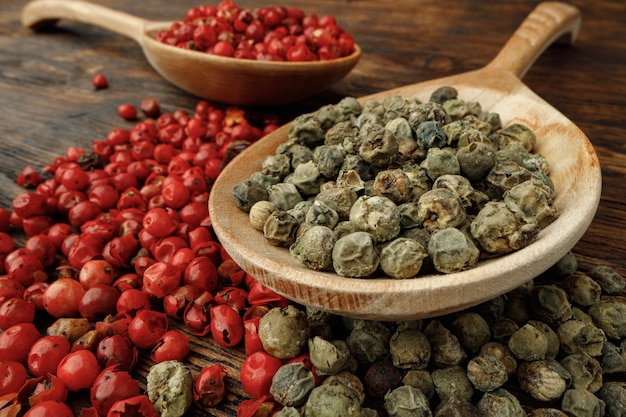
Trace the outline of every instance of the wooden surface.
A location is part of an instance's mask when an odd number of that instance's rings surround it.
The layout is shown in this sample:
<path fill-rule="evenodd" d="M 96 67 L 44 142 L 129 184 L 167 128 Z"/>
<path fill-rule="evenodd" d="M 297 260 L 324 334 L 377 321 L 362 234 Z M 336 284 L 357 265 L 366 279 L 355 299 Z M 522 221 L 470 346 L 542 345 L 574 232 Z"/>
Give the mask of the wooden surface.
<path fill-rule="evenodd" d="M 20 26 L 20 12 L 26 0 L 2 0 L 0 12 L 0 204 L 9 209 L 12 197 L 21 191 L 14 181 L 23 166 L 42 167 L 70 146 L 88 147 L 93 140 L 100 140 L 113 128 L 130 126 L 116 115 L 117 106 L 124 102 L 138 103 L 145 98 L 157 99 L 165 111 L 194 107 L 198 99 L 176 89 L 154 72 L 134 41 L 97 28 L 71 23 L 62 23 L 57 31 L 38 35 Z M 300 104 L 277 109 L 286 121 L 298 114 L 316 109 L 322 104 L 334 103 L 346 95 L 361 96 L 417 82 L 480 68 L 492 59 L 522 20 L 538 2 L 521 0 L 513 2 L 494 0 L 473 1 L 357 0 L 293 0 L 288 3 L 320 14 L 333 13 L 363 48 L 362 59 L 350 75 L 328 92 Z M 626 17 L 626 3 L 616 0 L 572 0 L 582 11 L 583 23 L 575 46 L 555 46 L 546 51 L 524 77 L 524 81 L 533 91 L 575 123 L 591 140 L 599 157 L 603 174 L 603 186 L 599 209 L 588 230 L 574 249 L 583 268 L 607 263 L 626 274 L 626 197 L 624 179 L 626 172 L 625 146 L 626 122 L 626 35 L 622 28 Z M 207 361 L 225 363 L 230 374 L 231 393 L 217 410 L 203 411 L 194 408 L 191 415 L 235 416 L 238 403 L 245 397 L 237 382 L 238 366 L 243 356 L 240 350 L 218 349 L 210 339 L 193 339 L 193 347 L 197 353 L 189 360 L 194 368 Z M 128 0 L 99 0 L 98 3 L 154 20 L 176 20 L 198 2 L 189 0 L 140 2 Z M 97 72 L 105 73 L 110 83 L 110 89 L 94 92 L 90 78 Z M 240 0 L 240 6 L 253 6 L 259 2 Z M 147 363 L 142 361 L 138 373 L 145 373 Z"/>

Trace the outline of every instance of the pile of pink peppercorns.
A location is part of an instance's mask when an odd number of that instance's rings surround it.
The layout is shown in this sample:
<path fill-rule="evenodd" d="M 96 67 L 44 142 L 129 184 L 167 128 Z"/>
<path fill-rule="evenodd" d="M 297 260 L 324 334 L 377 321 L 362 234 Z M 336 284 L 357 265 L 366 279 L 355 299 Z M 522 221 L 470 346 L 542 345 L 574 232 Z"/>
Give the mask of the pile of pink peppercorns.
<path fill-rule="evenodd" d="M 287 61 L 298 62 L 307 61 L 330 60 L 351 55 L 355 49 L 353 36 L 340 26 L 332 15 L 317 16 L 315 13 L 307 14 L 299 8 L 274 6 L 255 9 L 240 8 L 232 0 L 223 0 L 216 6 L 208 5 L 191 8 L 183 21 L 173 23 L 169 29 L 158 32 L 155 37 L 157 41 L 183 48 L 212 54 L 218 56 L 267 61 Z"/>
<path fill-rule="evenodd" d="M 222 108 L 200 100 L 192 113 L 186 111 L 162 112 L 156 100 L 144 100 L 138 108 L 128 102 L 118 107 L 118 114 L 133 125 L 129 128 L 114 128 L 103 140 L 93 142 L 90 150 L 72 147 L 40 171 L 26 166 L 15 180 L 26 190 L 13 198 L 11 210 L 0 208 L 0 370 L 0 410 L 10 415 L 70 417 L 75 413 L 66 403 L 71 396 L 88 394 L 91 404 L 78 411 L 82 417 L 107 416 L 158 416 L 152 404 L 132 373 L 140 352 L 155 363 L 171 360 L 183 361 L 189 354 L 189 335 L 167 326 L 173 321 L 184 323 L 188 333 L 198 336 L 212 336 L 217 343 L 230 348 L 242 344 L 246 333 L 250 335 L 245 344 L 254 344 L 259 318 L 272 307 L 288 305 L 289 301 L 260 284 L 236 265 L 213 236 L 207 204 L 211 185 L 225 164 L 232 149 L 240 150 L 279 126 L 276 115 L 252 113 L 236 107 Z M 194 375 L 193 400 L 201 407 L 215 406 L 225 396 L 225 369 L 220 365 L 207 365 Z M 101 73 L 92 80 L 95 90 L 109 86 L 107 79 Z"/>

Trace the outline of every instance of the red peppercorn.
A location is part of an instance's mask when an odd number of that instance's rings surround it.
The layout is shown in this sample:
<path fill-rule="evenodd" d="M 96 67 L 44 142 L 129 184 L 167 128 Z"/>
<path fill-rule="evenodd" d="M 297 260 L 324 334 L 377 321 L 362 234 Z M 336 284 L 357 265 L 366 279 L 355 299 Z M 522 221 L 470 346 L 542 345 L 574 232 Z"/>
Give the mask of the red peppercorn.
<path fill-rule="evenodd" d="M 97 90 L 103 89 L 108 87 L 108 81 L 106 77 L 102 74 L 98 73 L 93 76 L 91 81 L 94 88 Z"/>
<path fill-rule="evenodd" d="M 160 107 L 157 101 L 153 99 L 145 99 L 141 101 L 140 108 L 142 112 L 143 112 L 145 116 L 151 118 L 155 118 L 159 117 L 161 112 Z"/>
<path fill-rule="evenodd" d="M 137 117 L 137 110 L 135 106 L 129 103 L 125 103 L 118 106 L 118 115 L 126 120 L 135 120 Z"/>

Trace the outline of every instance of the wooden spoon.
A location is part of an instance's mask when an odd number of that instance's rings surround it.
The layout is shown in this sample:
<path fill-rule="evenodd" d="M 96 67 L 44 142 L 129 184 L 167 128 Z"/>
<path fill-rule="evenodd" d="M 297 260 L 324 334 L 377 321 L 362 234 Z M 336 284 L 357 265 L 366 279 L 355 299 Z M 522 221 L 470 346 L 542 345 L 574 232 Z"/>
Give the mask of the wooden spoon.
<path fill-rule="evenodd" d="M 226 167 L 212 188 L 209 206 L 213 227 L 222 245 L 239 265 L 262 283 L 294 301 L 337 314 L 367 319 L 388 320 L 404 320 L 436 316 L 464 309 L 491 299 L 515 288 L 544 272 L 570 250 L 583 235 L 594 217 L 599 201 L 601 189 L 601 173 L 598 159 L 591 144 L 582 131 L 563 115 L 531 91 L 519 80 L 549 44 L 567 33 L 573 42 L 582 18 L 575 7 L 560 2 L 546 2 L 538 5 L 524 21 L 491 63 L 478 70 L 394 89 L 362 98 L 380 100 L 394 94 L 426 100 L 435 89 L 442 86 L 454 86 L 463 100 L 479 102 L 484 110 L 500 113 L 504 125 L 521 122 L 531 128 L 537 135 L 536 151 L 548 159 L 557 195 L 555 203 L 561 216 L 541 232 L 537 241 L 519 251 L 486 261 L 467 271 L 443 275 L 432 275 L 404 280 L 385 278 L 358 279 L 341 277 L 333 273 L 312 271 L 303 266 L 284 249 L 268 244 L 262 234 L 249 225 L 247 214 L 238 209 L 231 194 L 234 185 L 260 169 L 260 163 L 266 155 L 274 154 L 276 147 L 287 139 L 288 126 L 282 127 L 245 150 Z"/>
<path fill-rule="evenodd" d="M 130 38 L 141 45 L 145 56 L 154 69 L 168 81 L 187 92 L 212 101 L 236 105 L 267 106 L 281 105 L 305 99 L 328 88 L 349 73 L 359 60 L 361 53 L 359 46 L 355 44 L 355 51 L 349 56 L 333 60 L 309 62 L 272 62 L 222 57 L 175 47 L 156 41 L 153 36 L 160 30 L 168 29 L 172 22 L 156 22 L 147 20 L 102 6 L 78 0 L 34 0 L 27 4 L 22 11 L 22 22 L 24 26 L 39 29 L 53 25 L 60 19 L 76 21 L 100 27 Z"/>

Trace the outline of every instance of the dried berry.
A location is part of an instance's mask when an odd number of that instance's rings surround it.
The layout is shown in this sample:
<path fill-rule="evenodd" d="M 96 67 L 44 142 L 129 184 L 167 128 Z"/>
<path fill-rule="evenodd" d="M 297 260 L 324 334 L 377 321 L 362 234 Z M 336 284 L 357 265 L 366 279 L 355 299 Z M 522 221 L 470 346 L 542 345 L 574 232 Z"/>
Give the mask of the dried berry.
<path fill-rule="evenodd" d="M 568 354 L 572 354 L 582 352 L 594 357 L 600 355 L 606 339 L 605 333 L 599 328 L 592 323 L 573 319 L 565 322 L 558 327 L 557 332 L 560 341 L 561 349 Z"/>
<path fill-rule="evenodd" d="M 494 391 L 485 393 L 480 399 L 477 404 L 480 416 L 496 416 L 519 417 L 526 417 L 526 413 L 523 409 L 518 399 L 508 391 L 502 388 L 500 388 Z"/>
<path fill-rule="evenodd" d="M 418 329 L 407 327 L 399 327 L 391 337 L 389 344 L 389 348 L 393 365 L 398 368 L 403 369 L 425 369 L 430 362 L 431 352 L 430 343 L 424 334 Z"/>
<path fill-rule="evenodd" d="M 310 335 L 310 331 L 305 313 L 298 309 L 291 304 L 286 307 L 282 308 L 277 307 L 273 308 L 262 317 L 259 324 L 258 333 L 265 351 L 275 357 L 281 359 L 291 359 L 298 355 L 307 342 Z"/>
<path fill-rule="evenodd" d="M 386 242 L 396 237 L 400 231 L 400 221 L 401 219 L 397 205 L 388 198 L 379 196 L 361 196 L 355 202 L 350 211 L 349 220 L 357 226 L 361 230 L 369 233 L 375 238 L 377 242 Z"/>
<path fill-rule="evenodd" d="M 384 407 L 390 417 L 428 417 L 432 416 L 428 400 L 422 392 L 415 388 L 407 385 L 403 385 L 388 392 L 384 397 Z"/>
<path fill-rule="evenodd" d="M 561 409 L 569 415 L 576 417 L 602 417 L 605 413 L 605 403 L 592 393 L 583 389 L 578 388 L 574 389 L 568 389 L 563 396 L 561 405 Z"/>
<path fill-rule="evenodd" d="M 622 293 L 626 286 L 624 277 L 616 271 L 613 267 L 606 265 L 599 265 L 594 267 L 588 272 L 589 276 L 599 283 L 604 293 L 611 295 L 616 295 Z"/>
<path fill-rule="evenodd" d="M 431 374 L 438 398 L 442 401 L 455 396 L 470 402 L 474 394 L 474 387 L 467 374 L 466 370 L 460 366 L 452 366 L 446 368 L 433 370 Z"/>
<path fill-rule="evenodd" d="M 475 388 L 483 392 L 493 391 L 494 390 L 501 387 L 508 379 L 508 374 L 504 365 L 500 360 L 493 356 L 487 355 L 476 355 L 467 363 L 467 374 L 468 378 Z"/>
<path fill-rule="evenodd" d="M 325 226 L 320 225 L 310 227 L 297 237 L 296 241 L 289 248 L 291 254 L 310 269 L 315 270 L 326 270 L 330 268 L 332 264 L 332 255 L 336 240 L 332 229 Z"/>
<path fill-rule="evenodd" d="M 345 366 L 350 357 L 350 353 L 346 343 L 343 341 L 328 341 L 320 337 L 316 336 L 308 340 L 308 346 L 311 362 L 316 368 L 318 375 L 334 375 L 341 371 Z"/>
<path fill-rule="evenodd" d="M 466 352 L 469 353 L 475 354 L 480 350 L 482 346 L 488 342 L 491 336 L 491 332 L 488 324 L 483 317 L 474 312 L 462 312 L 450 323 L 450 329 L 457 337 Z"/>
<path fill-rule="evenodd" d="M 419 273 L 422 267 L 423 261 L 427 256 L 427 252 L 423 245 L 414 239 L 404 238 L 397 238 L 381 249 L 380 258 L 380 266 L 385 274 L 393 278 L 400 279 L 404 279 L 414 277 Z"/>
<path fill-rule="evenodd" d="M 598 360 L 584 353 L 576 353 L 567 356 L 561 360 L 561 365 L 568 371 L 571 376 L 571 387 L 586 389 L 591 392 L 594 393 L 599 390 L 602 386 L 603 379 L 602 374 L 602 368 Z"/>
<path fill-rule="evenodd" d="M 269 215 L 264 225 L 263 230 L 264 235 L 270 244 L 277 246 L 283 246 L 287 247 L 294 243 L 296 239 L 296 233 L 300 225 L 298 221 L 292 215 L 285 211 L 280 210 L 276 210 Z"/>
<path fill-rule="evenodd" d="M 381 322 L 365 320 L 355 320 L 353 327 L 346 340 L 348 344 L 351 353 L 359 363 L 370 364 L 375 362 L 387 356 L 389 352 L 389 343 L 391 334 L 388 328 Z"/>
<path fill-rule="evenodd" d="M 440 320 L 433 320 L 424 328 L 424 333 L 429 341 L 431 346 L 431 357 L 433 362 L 436 367 L 444 367 L 458 365 L 468 356 L 459 342 L 457 337 L 453 334 L 442 324 Z"/>
<path fill-rule="evenodd" d="M 525 391 L 538 401 L 551 402 L 559 399 L 570 385 L 571 375 L 560 363 L 552 359 L 544 359 L 546 360 L 528 361 L 522 362 L 517 369 L 517 377 L 521 389 Z"/>
<path fill-rule="evenodd" d="M 315 378 L 312 372 L 301 363 L 288 363 L 279 368 L 272 379 L 272 383 L 270 389 L 270 393 L 277 402 L 284 406 L 289 406 L 298 407 L 304 405 L 311 391 L 315 386 Z"/>
<path fill-rule="evenodd" d="M 605 403 L 606 407 L 605 409 L 606 413 L 606 417 L 623 417 L 626 413 L 626 383 L 617 381 L 613 382 L 608 382 L 596 393 L 597 397 Z"/>
<path fill-rule="evenodd" d="M 380 259 L 374 236 L 366 232 L 354 232 L 337 239 L 332 251 L 333 266 L 335 271 L 338 275 L 349 277 L 365 277 L 369 276 L 377 270 L 379 265 Z"/>
<path fill-rule="evenodd" d="M 392 365 L 389 361 L 384 360 L 373 363 L 367 370 L 364 376 L 364 384 L 366 393 L 372 397 L 377 398 L 382 398 L 390 391 L 401 385 L 402 378 L 402 374 L 400 370 Z"/>
<path fill-rule="evenodd" d="M 431 375 L 429 371 L 424 369 L 412 369 L 407 371 L 402 380 L 403 385 L 409 385 L 419 390 L 430 400 L 434 397 L 435 393 L 435 388 L 433 380 Z"/>
<path fill-rule="evenodd" d="M 357 416 L 361 415 L 362 411 L 361 399 L 357 391 L 350 387 L 337 381 L 333 380 L 332 382 L 323 384 L 313 389 L 305 405 L 304 417 L 324 417 L 347 416 L 353 415 Z"/>
<path fill-rule="evenodd" d="M 265 223 L 270 214 L 278 209 L 276 205 L 269 201 L 263 200 L 254 204 L 250 209 L 249 214 L 249 218 L 251 226 L 256 229 L 262 231 Z"/>
<path fill-rule="evenodd" d="M 622 339 L 626 337 L 626 297 L 622 296 L 611 296 L 601 300 L 589 308 L 588 312 L 596 324 L 606 335 L 609 339 Z"/>
<path fill-rule="evenodd" d="M 471 403 L 463 399 L 453 396 L 438 404 L 433 414 L 434 417 L 479 417 L 478 409 Z"/>
<path fill-rule="evenodd" d="M 183 363 L 176 361 L 165 361 L 152 366 L 147 376 L 147 393 L 150 399 L 161 416 L 168 417 L 182 417 L 190 407 L 193 400 L 193 379 L 190 371 Z"/>
<path fill-rule="evenodd" d="M 508 347 L 515 356 L 518 359 L 522 361 L 533 361 L 545 359 L 548 347 L 548 341 L 543 332 L 530 324 L 526 324 L 512 335 L 508 343 Z"/>
<path fill-rule="evenodd" d="M 555 285 L 538 285 L 533 288 L 530 298 L 531 306 L 533 312 L 537 318 L 550 325 L 557 325 L 566 321 L 572 318 L 572 309 L 566 293 L 563 289 Z"/>
<path fill-rule="evenodd" d="M 471 268 L 478 263 L 480 252 L 471 239 L 460 230 L 453 227 L 437 230 L 431 235 L 428 246 L 428 253 L 433 262 L 435 269 L 440 272 L 447 273 L 457 272 Z"/>

